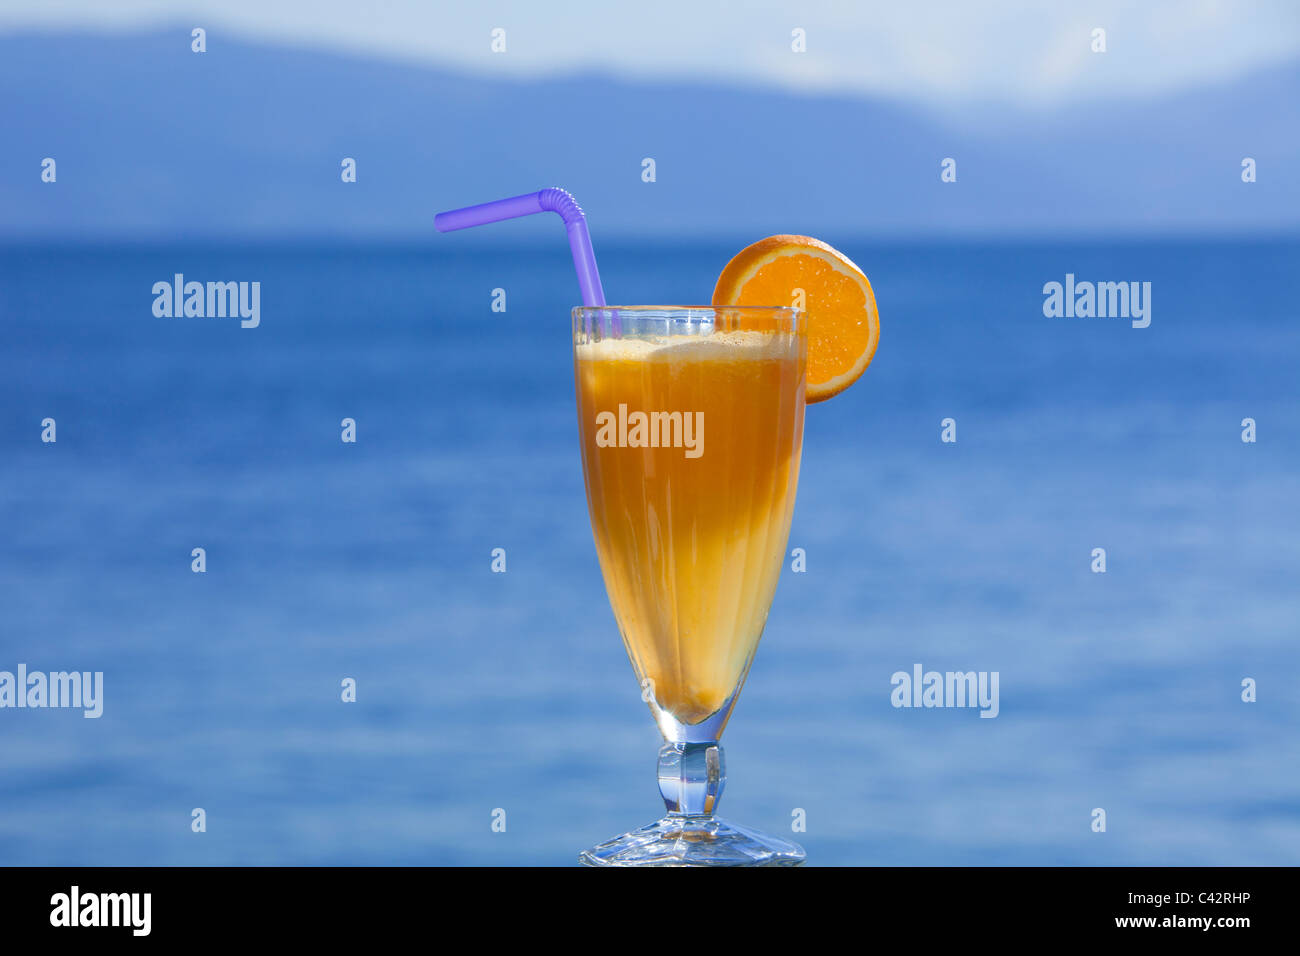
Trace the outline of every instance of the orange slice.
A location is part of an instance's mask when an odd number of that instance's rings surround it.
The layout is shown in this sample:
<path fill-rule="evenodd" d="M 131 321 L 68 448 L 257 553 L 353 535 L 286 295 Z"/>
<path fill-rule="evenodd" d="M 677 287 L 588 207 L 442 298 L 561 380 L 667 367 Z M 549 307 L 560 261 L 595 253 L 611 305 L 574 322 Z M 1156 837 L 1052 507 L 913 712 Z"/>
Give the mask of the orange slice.
<path fill-rule="evenodd" d="M 858 266 L 831 246 L 810 236 L 775 235 L 746 247 L 729 262 L 719 277 L 713 295 L 712 305 L 801 306 L 808 316 L 807 403 L 816 403 L 832 397 L 852 385 L 869 365 L 876 351 L 879 335 L 878 312 L 871 284 Z"/>

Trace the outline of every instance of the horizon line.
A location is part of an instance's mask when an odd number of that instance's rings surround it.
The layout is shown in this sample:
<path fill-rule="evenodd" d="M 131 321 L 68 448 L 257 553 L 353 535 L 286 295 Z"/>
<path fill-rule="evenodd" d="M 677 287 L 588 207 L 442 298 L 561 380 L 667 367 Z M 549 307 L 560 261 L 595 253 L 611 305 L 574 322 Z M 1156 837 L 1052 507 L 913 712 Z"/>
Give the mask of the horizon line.
<path fill-rule="evenodd" d="M 1093 245 L 1188 244 L 1216 242 L 1247 243 L 1300 243 L 1300 226 L 1259 229 L 1223 229 L 1190 232 L 1186 229 L 1140 230 L 1118 233 L 1088 229 L 1074 231 L 1004 230 L 996 232 L 954 231 L 862 232 L 839 229 L 825 231 L 863 245 L 1019 244 L 1044 242 Z M 9 252 L 19 249 L 120 246 L 125 247 L 155 247 L 171 245 L 346 246 L 451 246 L 433 229 L 431 220 L 429 233 L 398 231 L 385 233 L 347 234 L 339 232 L 262 234 L 238 233 L 173 236 L 156 233 L 85 235 L 0 233 L 0 251 Z M 732 243 L 759 230 L 699 233 L 683 239 L 670 230 L 642 232 L 611 230 L 601 235 L 596 247 L 644 245 L 658 248 Z M 530 250 L 555 248 L 557 254 L 568 255 L 567 248 L 553 238 L 514 236 L 505 239 L 483 236 L 468 236 L 456 244 L 461 248 L 491 247 Z"/>

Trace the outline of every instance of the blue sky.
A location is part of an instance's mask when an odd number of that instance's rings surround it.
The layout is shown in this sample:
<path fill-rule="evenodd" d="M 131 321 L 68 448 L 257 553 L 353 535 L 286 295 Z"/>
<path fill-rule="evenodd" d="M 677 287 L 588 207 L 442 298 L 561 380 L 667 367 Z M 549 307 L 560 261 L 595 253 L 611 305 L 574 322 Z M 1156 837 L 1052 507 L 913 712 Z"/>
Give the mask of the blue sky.
<path fill-rule="evenodd" d="M 336 0 L 227 0 L 187 3 L 164 0 L 55 0 L 0 0 L 0 31 L 39 29 L 141 30 L 182 22 L 274 43 L 338 50 L 479 72 L 520 76 L 560 74 L 595 69 L 639 79 L 716 79 L 813 91 L 830 90 L 921 100 L 940 109 L 985 100 L 1041 108 L 1119 94 L 1146 96 L 1219 83 L 1300 56 L 1300 4 L 1292 0 L 1182 0 L 1063 2 L 1013 0 L 865 3 L 794 0 L 665 0 L 641 4 L 561 1 L 455 3 L 401 0 L 369 4 Z M 490 52 L 491 30 L 506 30 L 506 55 Z M 1092 30 L 1106 29 L 1106 55 L 1091 52 Z M 806 53 L 793 53 L 790 38 L 796 28 L 806 31 Z"/>

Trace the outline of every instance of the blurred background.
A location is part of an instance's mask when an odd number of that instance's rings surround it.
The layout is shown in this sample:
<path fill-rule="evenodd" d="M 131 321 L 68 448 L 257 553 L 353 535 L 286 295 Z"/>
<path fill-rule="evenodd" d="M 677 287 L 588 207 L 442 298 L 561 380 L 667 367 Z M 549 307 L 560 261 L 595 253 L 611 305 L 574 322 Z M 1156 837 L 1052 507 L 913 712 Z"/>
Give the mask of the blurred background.
<path fill-rule="evenodd" d="M 551 864 L 658 815 L 655 732 L 616 632 L 590 538 L 574 416 L 568 310 L 579 298 L 561 227 L 549 216 L 439 237 L 435 211 L 561 184 L 585 205 L 610 302 L 704 302 L 731 254 L 772 232 L 815 234 L 853 257 L 873 281 L 883 320 L 877 359 L 854 389 L 810 410 L 791 546 L 807 551 L 807 573 L 784 573 L 750 678 L 727 732 L 726 817 L 780 834 L 802 808 L 810 864 L 1294 864 L 1300 856 L 1300 586 L 1300 326 L 1300 13 L 1293 3 L 551 3 L 115 2 L 5 3 L 0 18 L 0 669 L 104 671 L 104 711 L 0 710 L 0 864 Z M 1000 711 L 892 708 L 890 676 L 919 663 L 927 670 L 999 671 Z M 188 280 L 261 282 L 261 322 L 154 316 L 152 286 L 179 273 Z M 1081 280 L 1151 282 L 1151 324 L 1043 316 L 1044 283 Z M 491 573 L 492 549 L 506 549 L 508 573 Z M 940 442 L 942 419 L 956 420 L 957 443 Z M 340 441 L 341 419 L 356 420 L 357 442 Z M 57 420 L 57 443 L 42 442 L 42 419 Z"/>

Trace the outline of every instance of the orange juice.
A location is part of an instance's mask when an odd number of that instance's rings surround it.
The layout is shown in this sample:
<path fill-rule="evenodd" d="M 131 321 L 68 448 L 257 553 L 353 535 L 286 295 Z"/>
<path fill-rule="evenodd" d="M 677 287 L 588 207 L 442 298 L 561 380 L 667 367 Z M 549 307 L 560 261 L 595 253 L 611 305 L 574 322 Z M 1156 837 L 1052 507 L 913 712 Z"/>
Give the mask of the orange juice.
<path fill-rule="evenodd" d="M 589 507 L 596 547 L 611 603 L 636 674 L 658 706 L 683 724 L 696 724 L 718 712 L 740 687 L 759 641 L 782 566 L 795 499 L 803 429 L 806 338 L 789 332 L 719 331 L 654 338 L 609 338 L 575 346 L 577 400 Z"/>

